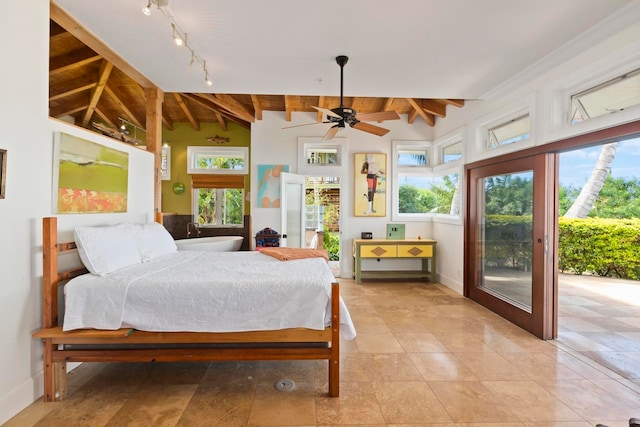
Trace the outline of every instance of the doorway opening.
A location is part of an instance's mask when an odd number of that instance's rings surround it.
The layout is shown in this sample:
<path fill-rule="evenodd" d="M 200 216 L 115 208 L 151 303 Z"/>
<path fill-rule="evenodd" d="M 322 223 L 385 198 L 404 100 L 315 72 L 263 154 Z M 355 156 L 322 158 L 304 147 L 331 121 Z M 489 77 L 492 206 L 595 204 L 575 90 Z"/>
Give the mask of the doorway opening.
<path fill-rule="evenodd" d="M 637 252 L 638 242 L 633 237 L 633 231 L 625 232 L 629 228 L 640 228 L 640 171 L 637 167 L 640 162 L 640 137 L 567 151 L 560 153 L 559 172 L 559 215 L 558 335 L 557 342 L 629 379 L 637 378 L 637 367 L 640 361 L 640 264 Z"/>
<path fill-rule="evenodd" d="M 340 178 L 323 176 L 306 176 L 305 201 L 305 247 L 323 249 L 327 250 L 329 257 L 329 265 L 335 277 L 340 277 Z"/>

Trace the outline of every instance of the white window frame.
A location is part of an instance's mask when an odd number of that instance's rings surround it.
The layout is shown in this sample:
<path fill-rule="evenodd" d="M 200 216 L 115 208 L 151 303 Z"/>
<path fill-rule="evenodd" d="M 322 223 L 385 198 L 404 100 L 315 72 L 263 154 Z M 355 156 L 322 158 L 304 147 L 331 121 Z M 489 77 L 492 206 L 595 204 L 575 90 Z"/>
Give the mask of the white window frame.
<path fill-rule="evenodd" d="M 409 222 L 420 221 L 429 221 L 433 216 L 433 214 L 425 213 L 399 213 L 399 191 L 400 175 L 421 176 L 433 177 L 433 168 L 429 166 L 429 162 L 433 156 L 433 144 L 429 141 L 392 141 L 392 155 L 391 162 L 393 177 L 391 181 L 392 195 L 392 221 L 405 221 Z M 400 166 L 398 163 L 398 153 L 404 149 L 423 149 L 428 153 L 427 166 Z"/>
<path fill-rule="evenodd" d="M 192 204 L 193 220 L 197 222 L 198 217 L 199 213 L 199 190 L 227 190 L 227 188 L 210 187 L 212 188 L 192 188 Z M 240 228 L 244 227 L 244 220 L 243 222 L 245 208 L 246 198 L 246 189 L 242 187 L 243 195 L 242 210 L 243 214 L 240 224 L 203 224 L 199 226 L 202 228 Z"/>
<path fill-rule="evenodd" d="M 238 174 L 247 175 L 249 172 L 249 147 L 220 147 L 198 146 L 187 146 L 187 174 Z M 238 157 L 244 159 L 244 167 L 240 169 L 206 169 L 197 167 L 197 159 L 199 155 L 208 155 L 222 157 Z"/>
<path fill-rule="evenodd" d="M 570 124 L 571 110 L 571 96 L 610 80 L 622 74 L 640 68 L 640 44 L 636 43 L 633 48 L 614 52 L 575 70 L 567 74 L 560 80 L 545 88 L 544 94 L 545 98 L 543 102 L 549 112 L 544 114 L 546 132 L 542 136 L 545 141 L 559 140 L 636 120 L 640 113 L 640 106 L 636 105 L 614 114 L 600 116 L 575 124 Z"/>
<path fill-rule="evenodd" d="M 343 158 L 348 151 L 348 143 L 347 139 L 342 137 L 334 138 L 330 142 L 324 141 L 319 137 L 298 137 L 298 173 L 305 175 L 328 176 L 342 176 L 346 163 Z M 308 150 L 318 149 L 335 148 L 337 151 L 337 162 L 334 164 L 310 164 L 306 163 Z"/>
<path fill-rule="evenodd" d="M 487 115 L 475 122 L 474 128 L 475 132 L 474 157 L 471 161 L 500 156 L 504 154 L 522 150 L 534 146 L 536 141 L 536 125 L 535 102 L 535 96 L 532 95 L 519 102 Z M 529 138 L 492 149 L 488 148 L 488 130 L 507 123 L 528 114 L 530 125 Z"/>
<path fill-rule="evenodd" d="M 433 157 L 434 161 L 433 165 L 434 167 L 434 172 L 439 172 L 443 169 L 449 169 L 455 166 L 456 167 L 463 165 L 465 157 L 465 129 L 461 128 L 434 141 L 434 153 Z M 461 158 L 450 162 L 444 162 L 444 149 L 457 143 L 461 143 L 462 153 Z"/>

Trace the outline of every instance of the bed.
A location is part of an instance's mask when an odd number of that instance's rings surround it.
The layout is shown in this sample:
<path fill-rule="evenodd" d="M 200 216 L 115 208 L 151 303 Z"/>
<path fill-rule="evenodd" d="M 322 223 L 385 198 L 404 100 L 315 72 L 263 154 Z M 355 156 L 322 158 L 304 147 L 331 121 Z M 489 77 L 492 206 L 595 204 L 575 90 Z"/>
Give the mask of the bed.
<path fill-rule="evenodd" d="M 74 242 L 58 242 L 57 217 L 43 218 L 43 327 L 32 335 L 44 342 L 44 402 L 64 400 L 66 393 L 66 362 L 139 362 L 285 360 L 328 360 L 328 396 L 339 397 L 339 350 L 340 336 L 350 340 L 356 334 L 347 309 L 340 296 L 339 287 L 324 259 L 313 257 L 287 262 L 258 252 L 240 252 L 158 251 L 158 241 L 146 241 L 155 254 L 144 261 L 106 272 L 96 271 L 98 264 L 83 258 L 88 245 L 76 235 Z M 72 251 L 78 251 L 85 267 L 59 271 L 59 259 Z M 109 262 L 122 256 L 129 244 L 109 249 Z M 59 298 L 64 298 L 64 312 L 59 307 Z M 126 235 L 135 235 L 127 229 Z"/>

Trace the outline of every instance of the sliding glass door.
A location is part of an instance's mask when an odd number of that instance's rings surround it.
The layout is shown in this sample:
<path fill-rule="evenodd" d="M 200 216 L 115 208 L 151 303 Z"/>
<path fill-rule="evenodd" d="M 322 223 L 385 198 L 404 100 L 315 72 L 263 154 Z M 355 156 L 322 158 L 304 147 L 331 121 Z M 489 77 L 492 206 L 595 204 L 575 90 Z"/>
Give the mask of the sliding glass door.
<path fill-rule="evenodd" d="M 543 339 L 553 338 L 553 298 L 545 298 L 553 296 L 555 280 L 555 216 L 556 196 L 554 176 L 556 165 L 556 154 L 542 154 L 506 162 L 467 167 L 467 208 L 465 258 L 465 294 L 476 301 Z"/>

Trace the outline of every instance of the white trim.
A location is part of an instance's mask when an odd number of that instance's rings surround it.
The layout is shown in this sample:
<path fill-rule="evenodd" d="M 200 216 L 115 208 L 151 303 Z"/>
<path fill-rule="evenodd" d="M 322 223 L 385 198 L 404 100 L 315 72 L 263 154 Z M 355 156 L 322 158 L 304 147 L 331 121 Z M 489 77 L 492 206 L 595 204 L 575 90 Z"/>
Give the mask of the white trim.
<path fill-rule="evenodd" d="M 473 152 L 472 159 L 467 159 L 467 162 L 499 156 L 504 154 L 522 150 L 534 146 L 536 141 L 536 124 L 535 103 L 536 99 L 535 95 L 530 95 L 520 100 L 490 113 L 474 121 L 473 126 L 475 136 L 472 148 Z M 529 138 L 525 140 L 506 145 L 493 149 L 488 149 L 487 145 L 488 129 L 495 127 L 517 118 L 529 114 L 530 127 Z"/>
<path fill-rule="evenodd" d="M 249 147 L 220 147 L 198 146 L 187 146 L 187 174 L 236 174 L 247 175 L 249 172 Z M 196 157 L 201 154 L 209 154 L 222 157 L 239 157 L 244 159 L 244 166 L 240 169 L 204 169 L 196 167 Z"/>
<path fill-rule="evenodd" d="M 323 142 L 321 137 L 298 137 L 298 174 L 314 176 L 340 176 L 343 172 L 346 166 L 345 155 L 348 151 L 348 140 L 342 137 Z M 332 165 L 320 164 L 310 164 L 306 163 L 306 155 L 307 151 L 315 148 L 323 149 L 328 148 L 333 148 L 337 149 L 337 163 Z"/>

